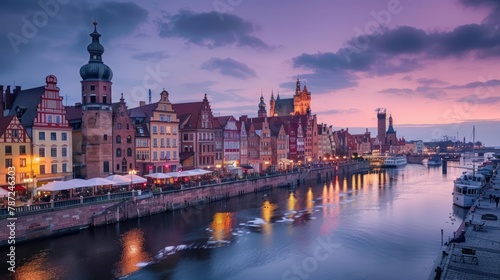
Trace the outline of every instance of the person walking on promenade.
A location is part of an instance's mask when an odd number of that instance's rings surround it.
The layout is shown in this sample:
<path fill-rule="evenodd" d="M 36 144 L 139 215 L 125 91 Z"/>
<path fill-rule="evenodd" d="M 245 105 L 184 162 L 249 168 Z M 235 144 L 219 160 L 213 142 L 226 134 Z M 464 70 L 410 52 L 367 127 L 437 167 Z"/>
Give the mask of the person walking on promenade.
<path fill-rule="evenodd" d="M 500 197 L 497 197 L 495 198 L 496 208 L 498 208 L 498 205 L 500 201 Z"/>
<path fill-rule="evenodd" d="M 491 203 L 493 199 L 493 195 L 491 194 L 489 194 L 489 198 L 490 202 Z"/>

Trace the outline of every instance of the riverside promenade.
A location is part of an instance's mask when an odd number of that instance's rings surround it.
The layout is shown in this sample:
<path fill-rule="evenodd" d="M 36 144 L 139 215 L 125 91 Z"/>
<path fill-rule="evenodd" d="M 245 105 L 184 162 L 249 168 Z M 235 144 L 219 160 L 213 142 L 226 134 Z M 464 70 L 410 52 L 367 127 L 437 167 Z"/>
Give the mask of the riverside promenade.
<path fill-rule="evenodd" d="M 481 280 L 492 279 L 500 279 L 500 205 L 497 207 L 494 200 L 490 200 L 489 195 L 495 195 L 500 198 L 500 178 L 497 171 L 489 186 L 487 186 L 482 196 L 469 211 L 465 219 L 456 232 L 457 237 L 464 230 L 466 242 L 460 243 L 452 243 L 448 245 L 443 245 L 439 254 L 435 261 L 434 269 L 431 273 L 429 279 L 473 279 Z"/>

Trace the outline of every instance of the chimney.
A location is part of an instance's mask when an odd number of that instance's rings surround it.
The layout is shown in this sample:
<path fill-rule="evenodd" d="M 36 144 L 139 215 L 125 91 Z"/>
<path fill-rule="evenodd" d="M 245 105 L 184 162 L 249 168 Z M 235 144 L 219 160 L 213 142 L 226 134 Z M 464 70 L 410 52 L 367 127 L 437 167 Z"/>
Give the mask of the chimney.
<path fill-rule="evenodd" d="M 144 101 L 140 101 L 139 104 L 140 108 L 141 107 L 146 105 L 146 102 Z"/>
<path fill-rule="evenodd" d="M 16 86 L 14 90 L 14 93 L 17 93 L 21 91 L 21 86 Z"/>

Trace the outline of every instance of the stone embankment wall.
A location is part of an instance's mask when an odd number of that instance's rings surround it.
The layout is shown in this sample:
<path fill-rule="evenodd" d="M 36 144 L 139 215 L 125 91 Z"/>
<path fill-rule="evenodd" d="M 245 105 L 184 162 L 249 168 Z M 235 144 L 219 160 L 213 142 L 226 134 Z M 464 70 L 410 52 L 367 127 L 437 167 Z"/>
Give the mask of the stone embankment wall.
<path fill-rule="evenodd" d="M 244 180 L 196 188 L 187 189 L 175 192 L 158 194 L 144 198 L 139 197 L 111 202 L 88 205 L 76 206 L 65 209 L 57 209 L 48 212 L 19 216 L 15 222 L 15 235 L 16 243 L 75 231 L 92 226 L 98 226 L 153 214 L 201 204 L 256 192 L 266 191 L 273 188 L 283 186 L 293 188 L 304 184 L 308 181 L 313 182 L 327 182 L 335 176 L 368 170 L 369 161 L 345 164 L 338 167 L 326 167 L 319 169 L 313 169 L 299 173 L 292 173 L 275 176 L 262 177 L 251 180 Z M 1 219 L 0 224 L 0 246 L 5 246 L 11 233 L 7 226 L 12 220 Z"/>

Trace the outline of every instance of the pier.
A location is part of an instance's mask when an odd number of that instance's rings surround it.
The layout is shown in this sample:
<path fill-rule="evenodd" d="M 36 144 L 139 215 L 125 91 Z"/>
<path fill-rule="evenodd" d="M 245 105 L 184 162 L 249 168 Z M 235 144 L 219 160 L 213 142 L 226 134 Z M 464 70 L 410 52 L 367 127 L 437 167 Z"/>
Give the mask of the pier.
<path fill-rule="evenodd" d="M 495 201 L 490 199 L 490 195 L 500 197 L 500 181 L 498 181 L 498 167 L 496 172 L 480 198 L 467 214 L 463 222 L 454 234 L 458 237 L 461 232 L 465 232 L 465 242 L 445 244 L 441 247 L 441 251 L 435 261 L 435 268 L 428 279 L 500 279 L 500 235 L 500 208 Z"/>

